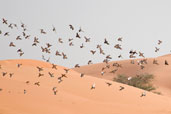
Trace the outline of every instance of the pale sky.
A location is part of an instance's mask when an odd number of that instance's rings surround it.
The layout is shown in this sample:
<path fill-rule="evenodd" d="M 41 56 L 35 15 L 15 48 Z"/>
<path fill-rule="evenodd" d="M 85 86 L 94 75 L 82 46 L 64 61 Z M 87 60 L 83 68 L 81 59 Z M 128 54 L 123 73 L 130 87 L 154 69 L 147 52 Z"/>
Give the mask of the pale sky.
<path fill-rule="evenodd" d="M 0 29 L 3 33 L 9 31 L 11 36 L 5 38 L 2 33 L 0 36 L 0 50 L 1 54 L 0 56 L 0 60 L 9 59 L 34 59 L 41 60 L 42 53 L 41 52 L 40 46 L 44 46 L 46 42 L 53 44 L 53 46 L 51 50 L 52 54 L 44 54 L 46 58 L 50 57 L 50 62 L 60 65 L 68 67 L 73 67 L 75 64 L 86 65 L 90 59 L 95 63 L 99 63 L 109 54 L 113 57 L 112 60 L 121 60 L 116 57 L 121 53 L 124 59 L 128 59 L 128 53 L 131 49 L 143 52 L 146 57 L 154 57 L 159 56 L 170 53 L 171 47 L 171 0 L 0 0 L 0 17 L 2 21 L 2 17 L 3 18 L 7 19 L 9 23 L 15 23 L 19 26 L 22 21 L 27 27 L 27 33 L 31 35 L 30 40 L 16 41 L 15 39 L 17 35 L 22 35 L 21 28 L 15 29 L 10 29 L 0 21 Z M 123 42 L 121 43 L 123 50 L 121 51 L 114 49 L 114 44 L 118 44 L 117 37 L 123 37 Z M 60 57 L 57 57 L 54 55 L 56 50 L 66 53 L 68 57 L 68 60 L 64 60 Z M 31 46 L 34 36 L 37 36 L 40 40 L 41 43 L 36 48 Z M 91 37 L 91 43 L 84 43 L 85 48 L 81 49 L 79 47 L 84 41 L 83 36 Z M 102 48 L 105 50 L 106 56 L 100 55 L 96 47 L 97 44 L 102 44 Z M 78 30 L 80 26 L 84 32 L 80 34 L 83 37 L 80 40 L 75 38 L 75 34 Z M 16 51 L 18 48 L 22 48 L 25 53 L 22 57 L 19 57 Z M 74 45 L 73 47 L 68 47 L 68 38 L 72 38 L 76 39 L 73 41 Z M 17 45 L 15 48 L 7 46 L 12 41 Z M 110 46 L 104 45 L 104 37 L 110 42 Z M 65 43 L 60 45 L 58 42 L 58 37 L 62 38 Z M 45 35 L 40 34 L 40 29 L 42 28 L 48 33 Z M 73 31 L 69 28 L 68 24 L 72 24 L 76 30 Z M 97 51 L 95 55 L 92 55 L 89 51 L 92 49 Z M 158 53 L 154 53 L 155 47 L 159 47 L 160 51 Z M 56 27 L 57 33 L 52 32 L 52 25 Z M 164 42 L 158 46 L 157 43 L 159 39 Z"/>

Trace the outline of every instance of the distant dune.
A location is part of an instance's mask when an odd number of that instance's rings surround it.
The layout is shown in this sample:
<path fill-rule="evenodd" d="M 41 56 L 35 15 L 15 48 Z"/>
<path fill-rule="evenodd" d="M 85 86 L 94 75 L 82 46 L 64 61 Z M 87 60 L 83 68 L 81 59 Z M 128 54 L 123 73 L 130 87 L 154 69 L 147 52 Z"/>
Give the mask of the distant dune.
<path fill-rule="evenodd" d="M 105 79 L 111 79 L 114 77 L 108 73 L 102 77 L 99 73 L 103 64 L 98 64 L 87 66 L 82 67 L 79 69 L 70 70 L 67 74 L 62 66 L 57 66 L 57 71 L 56 69 L 52 69 L 52 65 L 49 63 L 33 60 L 5 60 L 0 62 L 1 67 L 0 72 L 0 88 L 2 89 L 0 92 L 0 114 L 171 114 L 171 97 L 163 96 L 148 92 L 146 96 L 140 97 L 141 93 L 144 92 L 143 90 L 122 84 L 111 81 Z M 170 66 L 166 66 L 162 65 L 163 60 L 167 58 L 171 62 L 170 56 L 166 57 L 160 57 L 156 59 L 159 60 L 160 65 L 156 66 L 151 64 L 151 59 L 149 59 L 149 63 L 146 67 L 144 72 L 148 72 L 156 75 L 156 79 L 155 84 L 166 89 L 170 88 L 169 77 Z M 128 60 L 119 62 L 123 64 L 123 69 L 120 69 L 118 73 L 123 73 L 131 75 L 143 72 L 135 65 L 130 65 Z M 64 77 L 62 82 L 58 84 L 58 77 L 65 73 L 67 78 Z M 81 78 L 79 73 L 74 70 L 88 74 Z M 43 67 L 43 71 L 38 72 L 37 66 Z M 95 82 L 96 88 L 92 90 L 90 89 L 93 83 Z M 52 90 L 54 86 L 58 92 L 57 92 L 55 96 Z M 54 73 L 54 77 L 50 77 L 49 72 Z M 113 83 L 110 87 L 105 83 L 107 82 Z M 44 76 L 38 77 L 39 72 L 45 75 Z M 10 79 L 9 73 L 15 73 Z M 121 86 L 126 87 L 121 91 L 119 90 Z M 35 85 L 36 82 L 40 82 L 40 86 Z M 17 64 L 22 64 L 18 69 Z M 8 74 L 3 76 L 3 72 Z M 25 83 L 29 81 L 29 83 Z"/>
<path fill-rule="evenodd" d="M 109 62 L 111 68 L 107 69 L 105 74 L 102 77 L 101 73 L 101 69 L 106 65 L 103 63 L 95 64 L 84 66 L 79 67 L 81 68 L 74 68 L 73 70 L 77 71 L 78 72 L 85 73 L 85 74 L 100 78 L 104 79 L 113 80 L 113 78 L 119 74 L 124 74 L 128 76 L 135 76 L 135 75 L 147 73 L 152 74 L 155 76 L 154 84 L 157 88 L 157 91 L 162 93 L 163 95 L 170 96 L 171 98 L 171 82 L 170 84 L 171 78 L 171 54 L 166 55 L 155 58 L 147 58 L 148 65 L 143 65 L 146 67 L 142 70 L 136 61 L 141 59 L 135 59 L 135 64 L 130 64 L 130 60 L 115 61 Z M 122 65 L 122 68 L 119 68 L 117 72 L 115 74 L 109 73 L 111 70 L 116 69 L 116 67 L 112 67 L 113 62 L 114 63 L 116 62 Z M 159 65 L 153 64 L 153 61 L 154 59 L 158 61 Z M 167 60 L 169 64 L 170 65 L 165 65 L 165 60 Z"/>

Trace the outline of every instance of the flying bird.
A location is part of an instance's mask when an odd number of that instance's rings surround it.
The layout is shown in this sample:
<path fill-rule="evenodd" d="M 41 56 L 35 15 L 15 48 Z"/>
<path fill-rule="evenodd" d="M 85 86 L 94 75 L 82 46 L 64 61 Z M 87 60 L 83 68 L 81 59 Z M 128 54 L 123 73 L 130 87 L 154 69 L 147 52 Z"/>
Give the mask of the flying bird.
<path fill-rule="evenodd" d="M 52 65 L 52 69 L 56 69 L 57 71 L 57 65 L 53 64 Z"/>
<path fill-rule="evenodd" d="M 82 72 L 80 75 L 81 78 L 85 76 L 84 75 Z"/>
<path fill-rule="evenodd" d="M 2 21 L 2 23 L 7 25 L 8 24 L 6 19 L 2 18 L 3 23 Z"/>
<path fill-rule="evenodd" d="M 38 67 L 37 65 L 37 70 L 38 68 L 39 72 L 44 70 L 43 69 L 42 67 Z"/>
<path fill-rule="evenodd" d="M 4 36 L 9 36 L 9 32 L 5 32 L 7 33 L 4 33 Z"/>
<path fill-rule="evenodd" d="M 69 26 L 71 30 L 75 30 L 74 29 L 73 25 L 70 24 Z"/>
<path fill-rule="evenodd" d="M 40 82 L 35 82 L 34 85 L 40 86 Z"/>
<path fill-rule="evenodd" d="M 68 73 L 70 69 L 64 69 L 66 73 Z"/>
<path fill-rule="evenodd" d="M 81 38 L 79 34 L 77 32 L 76 34 L 76 38 Z"/>
<path fill-rule="evenodd" d="M 155 52 L 158 52 L 160 48 L 155 47 Z"/>
<path fill-rule="evenodd" d="M 14 74 L 15 73 L 13 73 L 9 73 L 10 77 L 11 79 Z"/>
<path fill-rule="evenodd" d="M 59 43 L 63 43 L 62 38 L 59 38 L 58 41 Z"/>
<path fill-rule="evenodd" d="M 141 96 L 140 97 L 146 96 L 146 92 L 142 92 Z"/>
<path fill-rule="evenodd" d="M 63 59 L 67 59 L 67 55 L 62 52 Z"/>
<path fill-rule="evenodd" d="M 91 90 L 94 89 L 95 89 L 95 83 L 93 83 L 92 87 L 91 85 Z"/>
<path fill-rule="evenodd" d="M 112 85 L 112 83 L 106 82 L 107 85 L 110 86 Z"/>
<path fill-rule="evenodd" d="M 80 68 L 79 64 L 77 64 L 76 63 L 75 68 Z"/>
<path fill-rule="evenodd" d="M 47 73 L 51 76 L 49 77 L 54 77 L 54 73 L 49 72 Z"/>
<path fill-rule="evenodd" d="M 90 38 L 88 38 L 85 36 L 84 35 L 85 41 L 86 42 L 90 42 Z"/>
<path fill-rule="evenodd" d="M 105 44 L 109 45 L 109 43 L 105 37 L 104 41 L 104 45 Z"/>
<path fill-rule="evenodd" d="M 97 51 L 91 50 L 89 51 L 94 55 L 96 52 Z"/>
<path fill-rule="evenodd" d="M 14 43 L 12 42 L 10 42 L 9 46 L 12 47 L 16 47 Z"/>
<path fill-rule="evenodd" d="M 120 86 L 120 91 L 124 89 L 124 87 L 122 86 Z"/>
<path fill-rule="evenodd" d="M 38 77 L 44 76 L 44 74 L 40 73 L 39 72 Z"/>
<path fill-rule="evenodd" d="M 169 65 L 168 61 L 166 59 L 165 61 L 165 65 Z"/>
<path fill-rule="evenodd" d="M 116 44 L 114 47 L 114 48 L 122 50 L 121 45 L 120 44 Z"/>
<path fill-rule="evenodd" d="M 40 33 L 42 34 L 46 34 L 46 32 L 42 29 L 40 29 Z"/>
<path fill-rule="evenodd" d="M 117 38 L 119 39 L 117 40 L 122 42 L 122 37 L 119 37 L 121 38 Z"/>
<path fill-rule="evenodd" d="M 7 72 L 2 72 L 2 76 L 8 75 L 7 74 Z"/>
<path fill-rule="evenodd" d="M 80 26 L 79 32 L 84 32 L 81 28 Z"/>
<path fill-rule="evenodd" d="M 163 42 L 161 40 L 158 40 L 158 45 L 159 45 Z"/>

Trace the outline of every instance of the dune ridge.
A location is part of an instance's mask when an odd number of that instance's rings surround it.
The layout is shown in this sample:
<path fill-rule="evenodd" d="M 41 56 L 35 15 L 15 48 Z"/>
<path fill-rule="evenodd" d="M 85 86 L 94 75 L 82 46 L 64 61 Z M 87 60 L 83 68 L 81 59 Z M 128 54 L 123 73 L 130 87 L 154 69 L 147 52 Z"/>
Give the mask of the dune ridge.
<path fill-rule="evenodd" d="M 70 69 L 68 73 L 65 72 L 65 67 L 59 66 L 57 64 L 57 70 L 52 68 L 52 64 L 40 61 L 34 60 L 4 60 L 0 62 L 1 67 L 0 72 L 7 72 L 7 75 L 3 76 L 0 73 L 0 88 L 2 88 L 2 91 L 0 91 L 0 114 L 57 114 L 92 114 L 96 113 L 101 114 L 122 114 L 124 113 L 137 114 L 137 112 L 140 114 L 171 114 L 171 98 L 169 97 L 154 94 L 150 92 L 146 92 L 148 96 L 140 97 L 141 93 L 144 92 L 143 90 L 126 85 L 118 83 L 108 80 L 98 78 L 90 75 L 86 75 L 81 78 L 79 73 L 71 69 Z M 67 78 L 63 78 L 62 82 L 58 84 L 58 78 L 62 74 L 66 74 Z M 44 76 L 38 77 L 39 71 L 36 66 L 43 67 L 43 71 L 40 72 L 44 74 Z M 56 87 L 58 92 L 55 96 L 51 88 Z M 93 83 L 96 83 L 96 88 L 92 90 L 90 89 Z M 54 73 L 54 77 L 49 77 L 48 72 Z M 35 85 L 33 84 L 38 81 L 40 82 L 40 86 Z M 9 73 L 14 73 L 13 77 L 9 78 Z M 124 90 L 120 91 L 120 86 L 126 87 Z M 106 82 L 113 83 L 109 87 Z M 22 64 L 18 69 L 17 64 Z M 28 91 L 24 95 L 24 89 Z M 29 81 L 28 85 L 25 81 Z"/>

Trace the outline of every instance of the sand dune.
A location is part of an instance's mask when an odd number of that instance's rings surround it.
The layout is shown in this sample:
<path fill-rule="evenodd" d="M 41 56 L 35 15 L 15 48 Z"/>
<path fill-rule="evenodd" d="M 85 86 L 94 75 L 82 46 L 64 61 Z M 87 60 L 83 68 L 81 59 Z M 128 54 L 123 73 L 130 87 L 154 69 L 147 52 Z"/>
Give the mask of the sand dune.
<path fill-rule="evenodd" d="M 136 61 L 141 59 L 135 59 L 135 64 L 130 64 L 130 60 L 114 61 L 110 62 L 109 64 L 112 66 L 112 64 L 116 62 L 122 65 L 122 68 L 119 68 L 117 72 L 115 74 L 109 73 L 111 70 L 116 69 L 116 67 L 112 67 L 104 71 L 106 71 L 105 75 L 102 76 L 101 73 L 101 69 L 106 65 L 103 63 L 95 64 L 84 66 L 79 67 L 81 68 L 74 68 L 73 70 L 77 71 L 78 72 L 84 73 L 88 75 L 94 76 L 100 78 L 111 80 L 113 80 L 113 78 L 119 74 L 124 74 L 128 76 L 134 76 L 138 74 L 142 74 L 146 73 L 153 74 L 155 77 L 154 84 L 156 87 L 158 92 L 160 92 L 164 95 L 169 96 L 171 97 L 171 82 L 170 84 L 171 76 L 171 55 L 170 54 L 162 56 L 155 58 L 147 58 L 148 65 L 143 65 L 146 67 L 142 70 L 140 67 L 137 63 Z M 158 61 L 159 65 L 153 64 L 153 61 L 154 59 Z M 170 65 L 165 65 L 164 63 L 166 59 Z"/>
<path fill-rule="evenodd" d="M 171 114 L 171 98 L 169 97 L 154 94 L 150 92 L 147 92 L 147 96 L 141 98 L 140 96 L 143 90 L 111 81 L 94 77 L 87 75 L 81 78 L 79 73 L 71 69 L 67 74 L 67 78 L 63 78 L 63 82 L 58 83 L 57 78 L 66 72 L 64 70 L 65 67 L 57 66 L 57 70 L 53 69 L 51 64 L 39 61 L 31 60 L 6 60 L 4 61 L 0 61 L 1 68 L 0 71 L 0 88 L 2 88 L 2 91 L 0 91 L 0 114 L 138 114 Z M 45 76 L 38 77 L 39 70 L 38 72 L 37 66 L 45 68 L 41 72 Z M 97 68 L 96 73 L 98 70 L 97 65 L 92 65 L 84 68 L 79 68 L 86 72 L 85 68 L 88 70 L 91 66 Z M 58 92 L 55 96 L 52 90 L 53 87 L 57 87 Z M 93 83 L 97 84 L 96 85 L 96 89 L 92 90 L 90 88 Z M 54 77 L 49 77 L 48 72 L 54 73 Z M 124 86 L 126 88 L 119 92 L 120 86 Z M 14 73 L 14 76 L 11 78 L 9 77 L 9 73 Z M 40 86 L 34 85 L 34 83 L 40 81 Z M 113 84 L 109 87 L 105 82 L 110 82 Z M 8 74 L 2 77 L 2 72 L 7 72 Z M 18 63 L 24 64 L 19 68 L 17 66 Z M 24 83 L 27 81 L 31 82 L 28 84 Z M 92 75 L 94 75 L 93 70 L 91 70 Z M 24 89 L 27 91 L 24 95 Z M 126 63 L 126 60 L 121 62 Z M 167 87 L 164 83 L 163 86 Z"/>

